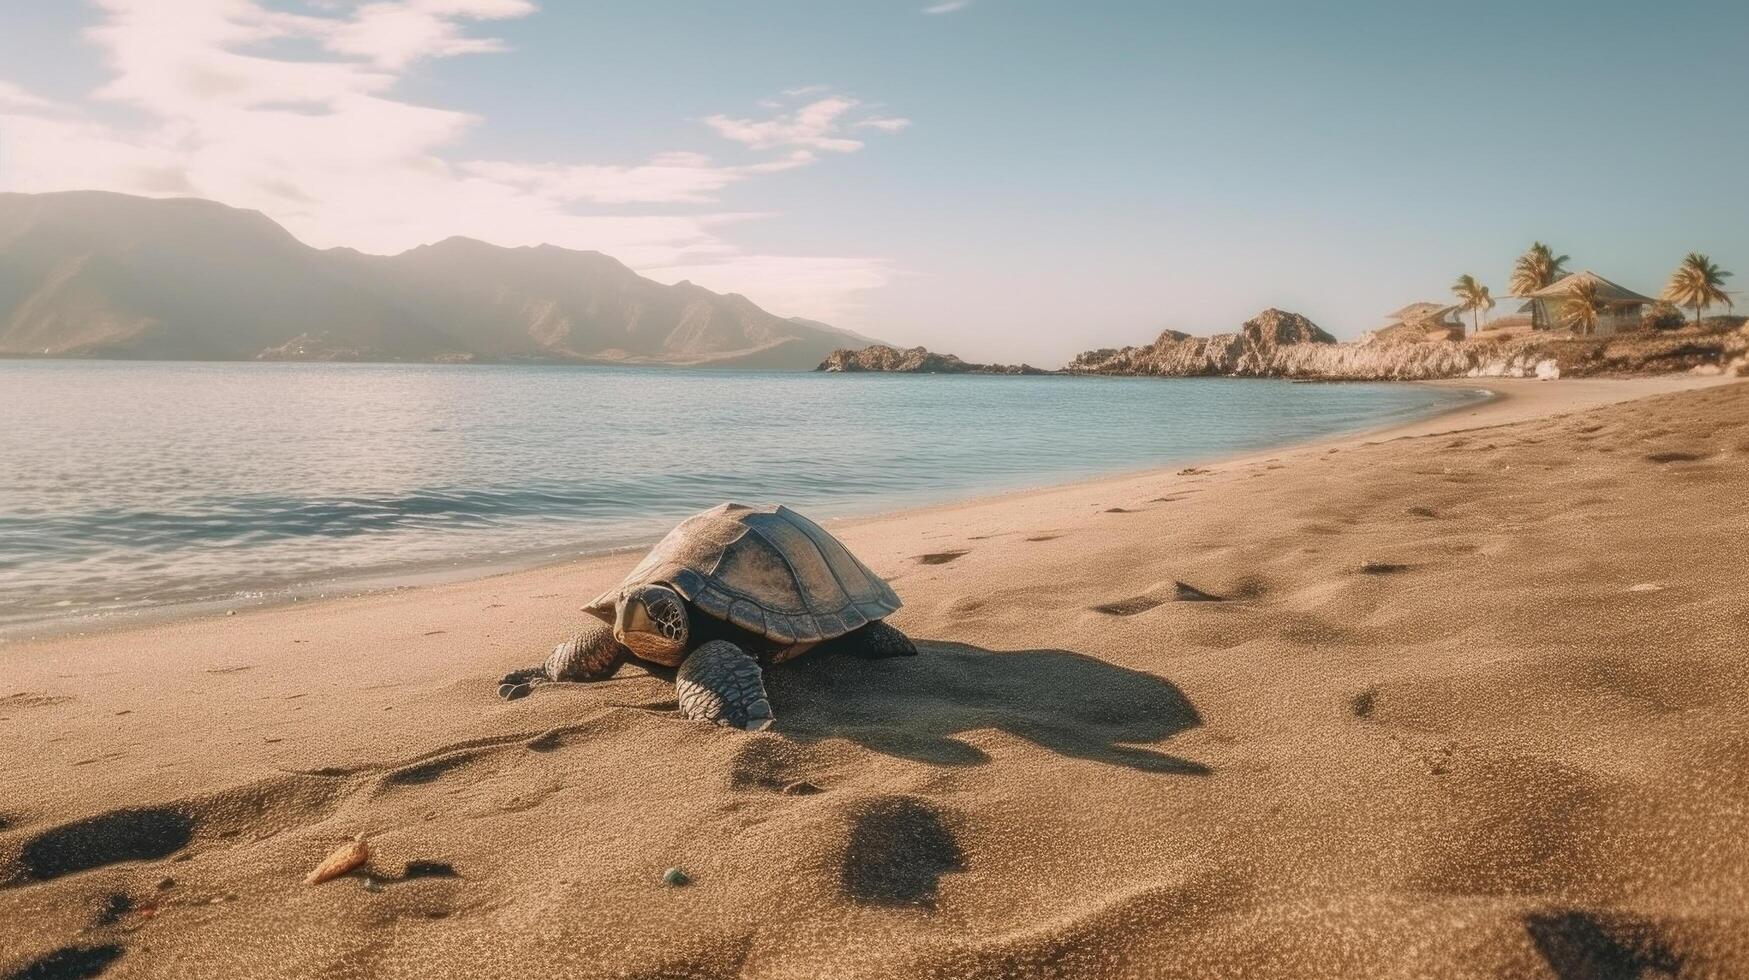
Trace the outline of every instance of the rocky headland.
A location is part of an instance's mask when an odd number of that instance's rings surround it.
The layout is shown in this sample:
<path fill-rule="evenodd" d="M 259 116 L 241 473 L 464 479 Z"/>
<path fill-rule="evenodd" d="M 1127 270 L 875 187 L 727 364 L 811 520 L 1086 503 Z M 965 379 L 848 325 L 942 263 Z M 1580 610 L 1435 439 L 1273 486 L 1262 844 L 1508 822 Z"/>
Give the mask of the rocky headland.
<path fill-rule="evenodd" d="M 863 372 L 957 374 L 1041 375 L 1056 373 L 1028 365 L 981 364 L 966 361 L 954 355 L 932 352 L 920 346 L 906 349 L 883 345 L 873 345 L 860 349 L 843 348 L 834 351 L 814 369 L 821 372 L 850 373 Z"/>
<path fill-rule="evenodd" d="M 1557 377 L 1637 375 L 1689 371 L 1702 373 L 1740 371 L 1749 348 L 1749 334 L 1740 319 L 1714 318 L 1703 325 L 1668 331 L 1646 331 L 1602 337 L 1574 337 L 1568 334 L 1487 332 L 1457 341 L 1374 336 L 1358 342 L 1341 343 L 1302 315 L 1271 308 L 1245 323 L 1239 331 L 1199 338 L 1168 329 L 1149 345 L 1089 351 L 1076 356 L 1065 369 L 1068 373 L 1175 377 L 1228 376 L 1329 380 L 1418 380 L 1471 377 Z"/>
<path fill-rule="evenodd" d="M 1490 330 L 1457 340 L 1422 330 L 1379 331 L 1352 342 L 1342 342 L 1301 314 L 1270 308 L 1243 324 L 1238 331 L 1202 337 L 1168 329 L 1147 345 L 1091 350 L 1077 355 L 1058 373 L 1024 365 L 977 364 L 920 347 L 900 349 L 882 345 L 835 350 L 816 371 L 960 374 L 1066 374 L 1175 377 L 1248 377 L 1338 381 L 1394 381 L 1497 377 L 1512 378 L 1613 377 L 1690 372 L 1701 374 L 1749 374 L 1749 323 L 1742 317 L 1711 317 L 1701 324 L 1592 337 L 1518 329 Z"/>

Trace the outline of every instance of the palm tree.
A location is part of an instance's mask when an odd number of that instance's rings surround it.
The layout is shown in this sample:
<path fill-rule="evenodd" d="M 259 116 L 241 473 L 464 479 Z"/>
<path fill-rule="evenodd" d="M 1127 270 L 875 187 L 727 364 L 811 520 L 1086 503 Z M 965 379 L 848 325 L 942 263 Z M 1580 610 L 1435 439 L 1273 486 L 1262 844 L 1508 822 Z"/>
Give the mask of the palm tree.
<path fill-rule="evenodd" d="M 1589 335 L 1595 332 L 1604 307 L 1597 294 L 1597 282 L 1588 279 L 1575 283 L 1560 306 L 1560 318 L 1562 325 L 1576 333 Z"/>
<path fill-rule="evenodd" d="M 1459 310 L 1472 312 L 1474 331 L 1479 333 L 1479 313 L 1494 308 L 1495 303 L 1491 296 L 1490 289 L 1476 280 L 1472 275 L 1464 274 L 1457 279 L 1451 288 L 1453 293 L 1460 299 Z"/>
<path fill-rule="evenodd" d="M 1552 284 L 1568 274 L 1564 266 L 1571 258 L 1566 255 L 1555 256 L 1549 246 L 1538 241 L 1516 261 L 1509 285 L 1513 296 L 1525 297 Z"/>
<path fill-rule="evenodd" d="M 1705 255 L 1690 252 L 1673 274 L 1662 295 L 1664 300 L 1693 308 L 1695 323 L 1699 323 L 1703 308 L 1722 302 L 1728 309 L 1734 305 L 1723 287 L 1724 280 L 1733 274 L 1721 269 Z"/>

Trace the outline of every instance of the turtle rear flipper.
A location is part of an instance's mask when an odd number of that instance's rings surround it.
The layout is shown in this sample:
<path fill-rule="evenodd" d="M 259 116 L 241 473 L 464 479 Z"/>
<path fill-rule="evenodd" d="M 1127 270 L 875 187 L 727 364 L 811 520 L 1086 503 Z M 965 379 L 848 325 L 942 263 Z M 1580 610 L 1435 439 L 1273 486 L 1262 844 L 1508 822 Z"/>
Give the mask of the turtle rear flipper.
<path fill-rule="evenodd" d="M 918 651 L 914 643 L 905 633 L 883 621 L 875 621 L 847 634 L 835 642 L 836 647 L 858 658 L 873 660 L 917 655 Z"/>
<path fill-rule="evenodd" d="M 557 645 L 542 665 L 511 672 L 500 681 L 499 695 L 506 700 L 514 700 L 527 696 L 537 684 L 553 681 L 567 682 L 595 680 L 610 676 L 624 660 L 628 650 L 615 639 L 612 628 L 601 622 L 592 619 L 570 639 Z"/>
<path fill-rule="evenodd" d="M 763 683 L 761 666 L 755 659 L 733 643 L 723 640 L 713 640 L 700 646 L 681 664 L 676 673 L 676 692 L 681 711 L 690 718 L 755 732 L 769 728 L 774 720 L 771 708 Z"/>

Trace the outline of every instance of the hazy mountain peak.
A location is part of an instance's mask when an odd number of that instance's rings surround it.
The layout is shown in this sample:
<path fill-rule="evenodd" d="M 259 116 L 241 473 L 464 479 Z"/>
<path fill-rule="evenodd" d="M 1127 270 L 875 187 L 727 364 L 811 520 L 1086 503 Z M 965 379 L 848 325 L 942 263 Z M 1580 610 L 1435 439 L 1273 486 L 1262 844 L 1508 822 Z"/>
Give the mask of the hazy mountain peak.
<path fill-rule="evenodd" d="M 811 368 L 849 336 L 824 324 L 772 315 L 739 294 L 720 295 L 687 281 L 670 286 L 645 278 L 609 255 L 548 245 L 509 248 L 457 235 L 392 256 L 371 256 L 349 248 L 313 250 L 263 214 L 191 198 L 144 198 L 104 192 L 66 192 L 53 194 L 0 194 L 0 355 L 201 359 L 506 360 L 589 361 Z"/>

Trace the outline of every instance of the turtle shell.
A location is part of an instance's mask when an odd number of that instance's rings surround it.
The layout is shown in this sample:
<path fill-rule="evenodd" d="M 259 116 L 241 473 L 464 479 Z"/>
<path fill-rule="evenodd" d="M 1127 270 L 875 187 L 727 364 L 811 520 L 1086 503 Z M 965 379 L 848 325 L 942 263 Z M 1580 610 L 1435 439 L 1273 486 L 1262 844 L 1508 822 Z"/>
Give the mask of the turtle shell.
<path fill-rule="evenodd" d="M 838 540 L 809 519 L 781 505 L 763 509 L 728 502 L 686 519 L 671 531 L 621 583 L 585 608 L 609 621 L 624 592 L 645 584 L 666 584 L 682 594 L 697 610 L 784 645 L 827 641 L 894 613 L 902 603 L 889 585 L 852 555 Z"/>

